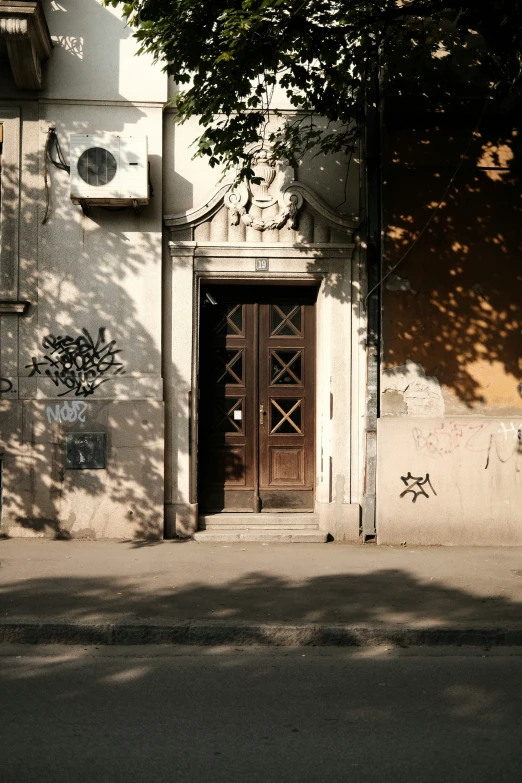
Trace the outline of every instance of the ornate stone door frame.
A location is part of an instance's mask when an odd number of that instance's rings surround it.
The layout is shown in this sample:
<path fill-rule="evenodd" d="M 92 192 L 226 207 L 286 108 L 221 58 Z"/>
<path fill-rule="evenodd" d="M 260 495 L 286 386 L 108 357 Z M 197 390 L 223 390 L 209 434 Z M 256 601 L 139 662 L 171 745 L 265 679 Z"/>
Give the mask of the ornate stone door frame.
<path fill-rule="evenodd" d="M 362 487 L 365 370 L 364 323 L 360 300 L 361 280 L 360 246 L 354 237 L 358 221 L 341 217 L 330 209 L 304 185 L 293 182 L 289 188 L 300 195 L 296 225 L 257 230 L 243 223 L 241 238 L 237 237 L 238 226 L 225 200 L 231 186 L 224 186 L 202 207 L 183 214 L 164 217 L 170 236 L 164 270 L 164 369 L 166 410 L 165 535 L 191 536 L 197 529 L 197 419 L 199 318 L 201 281 L 253 284 L 288 284 L 317 286 L 316 506 L 321 526 L 337 539 L 356 540 L 359 532 L 359 516 Z"/>

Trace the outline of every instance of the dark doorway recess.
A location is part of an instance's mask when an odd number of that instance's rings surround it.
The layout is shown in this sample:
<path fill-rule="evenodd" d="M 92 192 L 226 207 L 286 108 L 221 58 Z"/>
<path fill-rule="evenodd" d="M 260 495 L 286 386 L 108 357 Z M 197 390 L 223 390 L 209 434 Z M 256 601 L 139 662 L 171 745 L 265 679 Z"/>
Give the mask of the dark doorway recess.
<path fill-rule="evenodd" d="M 315 441 L 315 304 L 317 289 L 308 286 L 222 285 L 204 284 L 201 293 L 201 306 L 198 438 L 198 503 L 205 512 L 230 511 L 312 511 L 314 507 Z"/>

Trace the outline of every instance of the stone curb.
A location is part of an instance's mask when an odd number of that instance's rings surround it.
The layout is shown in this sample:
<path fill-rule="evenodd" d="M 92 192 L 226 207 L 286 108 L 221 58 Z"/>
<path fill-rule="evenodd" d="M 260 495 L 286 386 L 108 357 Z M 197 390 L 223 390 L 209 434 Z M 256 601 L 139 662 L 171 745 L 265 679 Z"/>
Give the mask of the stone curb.
<path fill-rule="evenodd" d="M 316 646 L 366 647 L 387 644 L 403 647 L 418 646 L 522 646 L 522 627 L 503 628 L 471 627 L 467 628 L 435 627 L 426 628 L 398 627 L 378 627 L 343 625 L 323 625 L 309 624 L 297 625 L 254 623 L 226 623 L 199 621 L 183 621 L 164 624 L 118 623 L 94 624 L 59 622 L 13 621 L 0 623 L 0 644 L 142 645 L 155 644 L 215 646 L 228 645 L 289 647 Z"/>

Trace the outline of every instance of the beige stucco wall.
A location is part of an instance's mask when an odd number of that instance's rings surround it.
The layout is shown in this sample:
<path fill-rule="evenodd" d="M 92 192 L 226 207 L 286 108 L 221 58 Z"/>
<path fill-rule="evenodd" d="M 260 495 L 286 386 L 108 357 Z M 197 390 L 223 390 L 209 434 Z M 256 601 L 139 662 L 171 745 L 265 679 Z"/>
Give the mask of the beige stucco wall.
<path fill-rule="evenodd" d="M 55 400 L 0 402 L 0 449 L 3 453 L 4 504 L 1 531 L 10 536 L 51 536 L 93 538 L 158 538 L 163 534 L 163 404 L 156 400 L 124 401 L 63 399 Z M 65 436 L 67 432 L 93 432 L 106 434 L 106 465 L 105 469 L 87 470 L 67 469 L 65 461 Z"/>
<path fill-rule="evenodd" d="M 13 535 L 59 535 L 130 538 L 163 535 L 163 388 L 161 370 L 161 287 L 163 102 L 166 97 L 167 79 L 148 57 L 135 58 L 136 43 L 115 10 L 102 7 L 101 0 L 69 0 L 66 4 L 45 0 L 44 7 L 55 49 L 45 69 L 44 89 L 38 93 L 17 93 L 5 68 L 0 77 L 0 121 L 3 107 L 19 110 L 20 187 L 4 190 L 4 207 L 19 208 L 16 287 L 0 293 L 0 299 L 25 300 L 31 304 L 24 315 L 0 314 L 0 374 L 12 388 L 0 395 L 0 451 L 3 455 L 4 479 L 2 529 Z M 70 133 L 108 133 L 147 136 L 153 199 L 137 213 L 130 209 L 111 211 L 92 207 L 86 215 L 69 200 L 69 175 L 48 163 L 49 213 L 45 226 L 44 149 L 49 127 L 54 127 L 68 162 Z M 107 361 L 109 368 L 92 395 L 78 395 L 46 376 L 50 352 L 45 342 L 49 335 L 76 338 L 85 331 L 117 353 Z M 103 470 L 65 470 L 64 456 L 66 432 L 106 432 L 108 462 Z M 35 374 L 33 361 L 41 367 Z"/>
<path fill-rule="evenodd" d="M 520 229 L 520 140 L 512 118 L 490 112 L 470 142 L 470 117 L 460 115 L 449 117 L 398 117 L 387 127 L 385 182 L 385 272 L 398 262 L 424 225 L 442 195 L 467 144 L 467 159 L 424 235 L 383 285 L 383 359 L 381 379 L 381 418 L 378 431 L 378 457 L 377 534 L 379 543 L 502 545 L 522 543 L 519 426 L 522 420 L 520 341 L 522 291 Z M 436 494 L 400 497 L 408 472 L 423 479 L 428 472 Z"/>
<path fill-rule="evenodd" d="M 43 99 L 91 100 L 97 103 L 108 100 L 164 102 L 166 98 L 167 82 L 159 67 L 153 64 L 150 55 L 135 56 L 138 46 L 131 29 L 121 20 L 119 10 L 102 6 L 101 0 L 44 0 L 43 5 L 54 46 L 53 54 L 48 64 L 45 80 L 45 88 L 41 95 Z"/>
<path fill-rule="evenodd" d="M 522 501 L 522 418 L 474 417 L 381 419 L 378 426 L 379 459 L 378 464 L 379 490 L 377 530 L 380 544 L 433 545 L 522 545 L 521 505 Z M 414 480 L 421 479 L 422 487 Z"/>
<path fill-rule="evenodd" d="M 161 109 L 140 109 L 138 121 L 134 107 L 74 107 L 45 103 L 44 118 L 39 119 L 42 145 L 49 125 L 55 125 L 66 157 L 69 160 L 69 136 L 79 125 L 85 132 L 100 131 L 147 136 L 154 196 L 138 215 L 131 209 L 114 212 L 92 207 L 87 216 L 69 200 L 69 175 L 52 167 L 50 171 L 52 195 L 51 213 L 48 222 L 39 228 L 39 257 L 40 291 L 38 310 L 39 343 L 49 331 L 86 328 L 92 333 L 104 326 L 123 352 L 132 351 L 132 361 L 127 370 L 132 374 L 118 382 L 117 396 L 128 394 L 141 396 L 162 395 L 157 380 L 161 370 L 161 168 L 162 122 Z M 114 394 L 108 383 L 100 394 Z"/>

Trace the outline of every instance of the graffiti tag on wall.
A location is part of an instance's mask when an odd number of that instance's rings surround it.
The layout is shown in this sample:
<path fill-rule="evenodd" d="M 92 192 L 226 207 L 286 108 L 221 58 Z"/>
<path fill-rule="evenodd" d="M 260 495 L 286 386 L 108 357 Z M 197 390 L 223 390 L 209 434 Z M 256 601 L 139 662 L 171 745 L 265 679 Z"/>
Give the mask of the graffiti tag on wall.
<path fill-rule="evenodd" d="M 458 423 L 449 421 L 426 430 L 416 427 L 412 428 L 412 435 L 416 451 L 434 459 L 442 459 L 457 452 L 465 451 L 484 455 L 486 470 L 490 465 L 493 456 L 502 464 L 506 464 L 515 458 L 517 473 L 521 471 L 522 451 L 522 423 L 516 422 L 501 422 L 499 427 L 497 422 L 482 422 Z"/>
<path fill-rule="evenodd" d="M 11 380 L 7 378 L 3 377 L 0 377 L 0 393 L 8 393 L 12 391 L 13 389 L 13 385 Z"/>
<path fill-rule="evenodd" d="M 504 434 L 504 440 L 512 439 L 510 440 L 522 440 L 522 423 L 515 424 L 512 420 L 509 424 L 508 428 L 505 423 L 501 422 L 500 428 L 497 430 L 497 434 Z"/>
<path fill-rule="evenodd" d="M 113 377 L 125 373 L 123 362 L 118 361 L 122 349 L 116 348 L 116 340 L 107 342 L 105 336 L 105 328 L 100 327 L 95 341 L 87 329 L 82 329 L 82 333 L 75 337 L 67 335 L 49 335 L 41 342 L 45 352 L 43 361 L 38 361 L 36 357 L 32 357 L 32 361 L 25 369 L 32 369 L 28 376 L 41 375 L 47 376 L 57 388 L 64 389 L 57 396 L 72 394 L 78 397 L 87 397 L 94 394 L 95 390 Z"/>
<path fill-rule="evenodd" d="M 468 451 L 484 451 L 480 436 L 486 427 L 484 423 L 459 424 L 452 422 L 445 422 L 424 433 L 420 428 L 414 426 L 412 433 L 415 445 L 417 451 L 423 451 L 432 456 L 441 456 L 452 453 L 458 449 L 464 449 Z"/>
<path fill-rule="evenodd" d="M 88 407 L 87 403 L 79 401 L 74 401 L 70 402 L 66 401 L 64 403 L 53 406 L 48 406 L 46 409 L 46 414 L 49 425 L 54 421 L 60 423 L 72 423 L 78 421 L 85 424 L 85 413 Z"/>
<path fill-rule="evenodd" d="M 400 477 L 406 488 L 399 496 L 401 499 L 411 492 L 412 496 L 412 503 L 416 502 L 418 497 L 422 496 L 427 498 L 431 497 L 430 496 L 426 488 L 427 486 L 436 497 L 437 493 L 432 486 L 429 473 L 426 473 L 425 477 L 419 476 L 421 477 L 412 476 L 411 472 L 408 472 L 408 475 Z"/>

